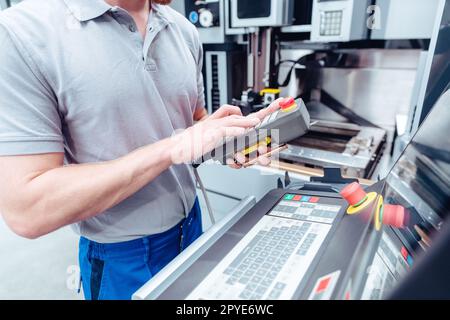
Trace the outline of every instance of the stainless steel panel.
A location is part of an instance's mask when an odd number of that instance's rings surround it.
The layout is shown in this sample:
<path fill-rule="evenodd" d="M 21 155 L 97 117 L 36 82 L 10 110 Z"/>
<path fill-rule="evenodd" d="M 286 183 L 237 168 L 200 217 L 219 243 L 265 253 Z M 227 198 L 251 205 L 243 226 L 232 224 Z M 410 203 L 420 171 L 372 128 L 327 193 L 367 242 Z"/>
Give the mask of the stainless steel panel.
<path fill-rule="evenodd" d="M 324 71 L 325 80 L 323 86 L 324 89 L 340 102 L 349 107 L 358 114 L 375 124 L 391 131 L 395 129 L 395 118 L 397 114 L 408 114 L 412 89 L 414 85 L 415 70 L 402 70 L 402 72 L 390 69 L 376 71 L 364 69 L 354 70 L 329 69 Z"/>
<path fill-rule="evenodd" d="M 386 40 L 401 39 L 429 39 L 432 35 L 434 23 L 438 10 L 439 0 L 377 0 L 376 4 L 378 7 L 380 20 L 378 28 L 373 28 L 371 36 L 372 39 L 382 39 Z"/>
<path fill-rule="evenodd" d="M 318 85 L 347 107 L 351 109 L 359 115 L 389 131 L 394 131 L 396 114 L 408 115 L 421 50 L 392 50 L 368 49 L 366 50 L 346 50 L 338 51 L 350 55 L 345 68 L 325 68 L 319 71 L 320 82 Z M 302 86 L 311 79 L 299 78 L 301 79 L 292 78 L 290 86 L 284 89 L 282 94 L 295 96 L 302 92 Z M 296 59 L 308 53 L 306 50 L 282 50 L 282 59 Z M 321 119 L 332 121 L 346 121 L 328 110 L 324 110 Z M 286 69 L 284 69 L 280 77 L 285 76 Z M 305 74 L 300 71 L 298 75 Z M 299 66 L 297 70 L 303 70 Z"/>

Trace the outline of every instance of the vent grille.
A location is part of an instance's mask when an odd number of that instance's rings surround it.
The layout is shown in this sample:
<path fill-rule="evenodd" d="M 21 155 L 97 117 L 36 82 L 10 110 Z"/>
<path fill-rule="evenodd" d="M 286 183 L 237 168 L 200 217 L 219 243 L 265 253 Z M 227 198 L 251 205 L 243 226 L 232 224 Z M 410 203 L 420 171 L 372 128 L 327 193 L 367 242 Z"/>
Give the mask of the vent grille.
<path fill-rule="evenodd" d="M 211 92 L 212 109 L 213 111 L 214 112 L 219 109 L 221 105 L 221 101 L 220 97 L 221 97 L 219 85 L 219 75 L 218 56 L 216 55 L 212 55 L 211 58 L 212 83 Z"/>

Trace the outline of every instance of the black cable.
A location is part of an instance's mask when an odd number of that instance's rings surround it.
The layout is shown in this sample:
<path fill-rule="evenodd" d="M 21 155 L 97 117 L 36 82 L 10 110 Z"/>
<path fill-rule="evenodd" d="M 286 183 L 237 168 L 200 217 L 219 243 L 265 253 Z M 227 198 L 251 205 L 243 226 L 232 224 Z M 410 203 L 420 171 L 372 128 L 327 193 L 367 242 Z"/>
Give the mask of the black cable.
<path fill-rule="evenodd" d="M 276 80 L 279 88 L 280 87 L 285 87 L 289 84 L 292 74 L 292 73 L 297 65 L 304 66 L 302 63 L 302 59 L 305 57 L 303 57 L 296 60 L 285 60 L 279 61 L 279 62 L 276 67 L 277 71 L 276 72 Z M 281 67 L 281 65 L 285 64 L 286 63 L 292 63 L 292 65 L 287 75 L 285 80 L 281 83 L 279 81 L 279 75 Z"/>
<path fill-rule="evenodd" d="M 337 54 L 327 54 L 326 56 L 319 59 L 308 61 L 309 55 L 304 56 L 296 60 L 292 60 L 288 59 L 284 60 L 280 60 L 276 66 L 276 75 L 277 83 L 279 87 L 285 87 L 289 84 L 292 74 L 292 73 L 297 65 L 307 68 L 318 68 L 331 67 L 344 66 L 348 55 L 344 53 L 339 53 Z M 285 80 L 281 84 L 279 81 L 279 75 L 281 66 L 286 63 L 293 63 L 289 71 Z"/>
<path fill-rule="evenodd" d="M 284 60 L 280 60 L 276 66 L 276 74 L 277 80 L 279 87 L 285 87 L 289 84 L 290 78 L 294 69 L 297 65 L 301 66 L 307 69 L 312 69 L 329 67 L 336 68 L 347 68 L 347 62 L 349 59 L 349 54 L 345 53 L 339 53 L 327 51 L 321 52 L 316 52 L 310 55 L 304 56 L 296 60 L 292 60 L 288 59 Z M 289 71 L 287 78 L 280 84 L 278 80 L 281 66 L 286 63 L 293 63 Z M 320 53 L 324 54 L 324 56 L 320 58 L 315 58 L 315 56 Z"/>

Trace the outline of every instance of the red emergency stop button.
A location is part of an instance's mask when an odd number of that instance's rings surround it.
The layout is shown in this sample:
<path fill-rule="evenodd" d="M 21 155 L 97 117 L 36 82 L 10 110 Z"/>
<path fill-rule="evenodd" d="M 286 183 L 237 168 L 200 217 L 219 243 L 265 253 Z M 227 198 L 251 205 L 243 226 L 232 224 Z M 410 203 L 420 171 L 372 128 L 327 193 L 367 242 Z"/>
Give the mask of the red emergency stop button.
<path fill-rule="evenodd" d="M 395 228 L 403 228 L 407 222 L 407 216 L 404 207 L 400 205 L 395 205 L 385 204 L 384 207 L 383 212 L 383 216 L 382 218 L 383 224 L 391 226 Z"/>
<path fill-rule="evenodd" d="M 353 183 L 352 183 L 347 186 L 340 192 L 343 198 L 352 206 L 356 206 L 360 205 L 367 199 L 367 195 L 359 183 L 355 182 Z"/>

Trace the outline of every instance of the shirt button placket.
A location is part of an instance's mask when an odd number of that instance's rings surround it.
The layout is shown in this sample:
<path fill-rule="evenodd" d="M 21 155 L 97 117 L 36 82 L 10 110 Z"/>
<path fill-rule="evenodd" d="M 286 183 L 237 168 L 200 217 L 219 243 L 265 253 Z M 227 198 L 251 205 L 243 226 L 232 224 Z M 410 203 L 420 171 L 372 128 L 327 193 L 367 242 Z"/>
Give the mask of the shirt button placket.
<path fill-rule="evenodd" d="M 146 44 L 144 44 L 145 47 L 147 52 L 143 52 L 144 58 L 145 61 L 145 55 L 149 54 L 148 53 L 148 49 L 146 45 L 147 44 L 152 42 L 153 40 L 155 28 L 155 26 L 151 25 L 152 26 L 148 26 L 148 33 L 146 40 Z M 144 67 L 147 72 L 155 72 L 157 68 L 156 65 L 156 64 L 153 60 L 149 59 L 145 65 L 145 67 Z"/>

